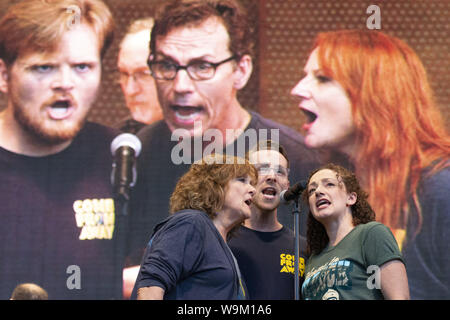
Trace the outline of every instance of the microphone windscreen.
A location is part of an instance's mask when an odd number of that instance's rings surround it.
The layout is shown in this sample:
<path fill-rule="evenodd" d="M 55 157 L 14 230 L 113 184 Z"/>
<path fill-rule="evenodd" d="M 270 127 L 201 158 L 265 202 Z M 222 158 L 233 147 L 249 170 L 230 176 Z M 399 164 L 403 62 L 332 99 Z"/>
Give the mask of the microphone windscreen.
<path fill-rule="evenodd" d="M 113 156 L 114 156 L 117 150 L 121 147 L 126 146 L 131 148 L 135 151 L 135 155 L 136 157 L 140 154 L 142 147 L 142 146 L 141 142 L 137 136 L 130 133 L 123 133 L 119 135 L 112 141 L 111 146 L 111 152 Z"/>

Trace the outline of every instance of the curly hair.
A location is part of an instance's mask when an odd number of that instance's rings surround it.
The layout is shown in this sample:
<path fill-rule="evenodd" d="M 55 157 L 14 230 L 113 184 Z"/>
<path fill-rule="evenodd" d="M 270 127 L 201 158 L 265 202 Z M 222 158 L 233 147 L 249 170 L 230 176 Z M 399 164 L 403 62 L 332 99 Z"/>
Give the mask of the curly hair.
<path fill-rule="evenodd" d="M 229 181 L 237 177 L 250 176 L 252 185 L 255 185 L 257 181 L 257 172 L 254 166 L 245 159 L 226 155 L 219 154 L 206 157 L 191 165 L 190 169 L 178 181 L 170 199 L 170 211 L 172 214 L 183 209 L 193 209 L 202 211 L 208 214 L 211 219 L 214 218 L 216 213 L 223 207 L 227 185 Z"/>
<path fill-rule="evenodd" d="M 375 213 L 370 205 L 368 201 L 368 194 L 361 187 L 354 173 L 341 166 L 331 163 L 329 163 L 313 171 L 308 178 L 308 185 L 312 176 L 319 171 L 326 169 L 334 171 L 338 180 L 344 184 L 347 192 L 350 193 L 354 192 L 357 196 L 355 204 L 351 206 L 352 216 L 352 222 L 354 226 L 367 223 L 375 220 Z M 307 221 L 307 250 L 308 254 L 318 254 L 325 248 L 329 241 L 329 238 L 323 225 L 314 218 L 310 210 L 309 209 Z M 307 206 L 309 207 L 307 188 L 302 192 L 302 197 Z"/>

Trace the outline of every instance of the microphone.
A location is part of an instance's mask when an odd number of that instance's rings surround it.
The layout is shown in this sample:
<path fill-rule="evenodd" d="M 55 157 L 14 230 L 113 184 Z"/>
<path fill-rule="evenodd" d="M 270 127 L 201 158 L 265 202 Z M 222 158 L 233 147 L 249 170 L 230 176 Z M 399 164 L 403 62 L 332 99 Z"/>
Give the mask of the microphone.
<path fill-rule="evenodd" d="M 129 189 L 134 186 L 136 182 L 137 175 L 135 163 L 136 163 L 136 159 L 139 155 L 142 147 L 141 143 L 137 136 L 129 133 L 124 133 L 117 136 L 111 143 L 111 152 L 114 157 L 114 161 L 112 165 L 111 179 L 111 183 L 113 187 L 114 198 L 123 202 L 127 202 L 129 199 Z"/>
<path fill-rule="evenodd" d="M 306 189 L 307 185 L 307 183 L 305 180 L 301 180 L 286 190 L 282 191 L 280 194 L 280 198 L 282 203 L 285 204 L 289 204 L 292 200 L 297 199 L 301 192 Z"/>

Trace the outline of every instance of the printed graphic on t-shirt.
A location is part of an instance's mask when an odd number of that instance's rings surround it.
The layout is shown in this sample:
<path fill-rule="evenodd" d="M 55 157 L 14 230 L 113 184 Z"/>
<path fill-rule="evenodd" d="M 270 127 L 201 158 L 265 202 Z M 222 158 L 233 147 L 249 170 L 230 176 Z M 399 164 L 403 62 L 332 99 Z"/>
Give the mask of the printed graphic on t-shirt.
<path fill-rule="evenodd" d="M 353 288 L 350 274 L 353 268 L 353 263 L 348 260 L 339 260 L 339 258 L 335 257 L 330 262 L 312 270 L 306 274 L 305 280 L 302 287 L 303 296 L 307 298 L 313 298 L 313 297 L 324 300 L 339 300 L 339 294 L 336 288 L 349 289 Z"/>
<path fill-rule="evenodd" d="M 295 267 L 295 256 L 290 254 L 289 254 L 284 253 L 280 254 L 280 264 L 281 268 L 280 273 L 289 273 L 294 274 L 295 270 L 294 265 Z M 299 257 L 299 275 L 302 277 L 304 275 L 305 267 L 305 259 L 301 257 Z"/>
<path fill-rule="evenodd" d="M 106 198 L 104 199 L 94 199 L 76 200 L 73 204 L 73 211 L 74 209 L 77 227 L 81 228 L 79 238 L 81 240 L 106 239 L 112 239 L 114 231 L 115 219 L 115 215 L 114 200 L 110 198 Z"/>

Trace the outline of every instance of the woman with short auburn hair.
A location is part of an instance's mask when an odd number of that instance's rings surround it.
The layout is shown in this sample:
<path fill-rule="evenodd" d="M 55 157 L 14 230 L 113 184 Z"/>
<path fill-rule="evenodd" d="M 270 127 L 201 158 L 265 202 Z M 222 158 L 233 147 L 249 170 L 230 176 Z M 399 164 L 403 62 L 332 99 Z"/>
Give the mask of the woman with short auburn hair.
<path fill-rule="evenodd" d="M 226 242 L 230 232 L 251 215 L 250 207 L 257 178 L 257 171 L 247 160 L 225 155 L 211 155 L 192 165 L 187 173 L 180 178 L 170 199 L 170 208 L 172 215 L 157 226 L 145 253 L 135 288 L 138 300 L 151 299 L 212 299 L 216 300 L 247 299 L 247 294 L 237 263 Z"/>

